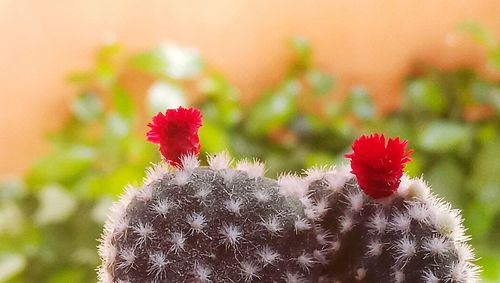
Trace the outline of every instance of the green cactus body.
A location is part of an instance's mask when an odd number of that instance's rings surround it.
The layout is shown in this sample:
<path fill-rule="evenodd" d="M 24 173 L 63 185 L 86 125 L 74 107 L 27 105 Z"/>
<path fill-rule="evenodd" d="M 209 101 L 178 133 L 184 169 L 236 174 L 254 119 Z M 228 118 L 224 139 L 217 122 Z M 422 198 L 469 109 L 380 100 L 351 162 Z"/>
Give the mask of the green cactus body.
<path fill-rule="evenodd" d="M 310 210 L 317 211 L 316 220 L 316 230 L 327 237 L 325 241 L 329 243 L 328 264 L 323 271 L 327 282 L 424 282 L 428 283 L 449 282 L 476 282 L 478 269 L 473 263 L 474 256 L 465 236 L 459 212 L 431 194 L 428 188 L 422 180 L 403 177 L 397 193 L 387 199 L 375 200 L 364 194 L 357 183 L 355 177 L 349 174 L 347 167 L 329 171 L 311 170 L 306 178 L 311 199 Z"/>
<path fill-rule="evenodd" d="M 242 161 L 234 169 L 229 167 L 229 158 L 222 154 L 210 159 L 210 167 L 199 167 L 198 161 L 193 157 L 183 158 L 183 169 L 167 172 L 167 168 L 160 166 L 152 167 L 141 189 L 130 188 L 116 205 L 106 225 L 100 249 L 103 262 L 99 272 L 100 282 L 287 282 L 291 283 L 316 282 L 325 257 L 324 248 L 316 239 L 313 223 L 305 217 L 301 201 L 296 196 L 285 196 L 278 182 L 264 177 L 262 164 Z"/>

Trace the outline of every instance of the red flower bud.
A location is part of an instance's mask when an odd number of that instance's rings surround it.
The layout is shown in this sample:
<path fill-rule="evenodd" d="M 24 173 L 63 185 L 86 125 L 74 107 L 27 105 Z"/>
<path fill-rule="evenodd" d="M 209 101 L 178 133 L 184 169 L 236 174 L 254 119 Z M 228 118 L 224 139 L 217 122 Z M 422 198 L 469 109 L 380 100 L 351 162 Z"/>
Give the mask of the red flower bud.
<path fill-rule="evenodd" d="M 400 141 L 399 137 L 389 139 L 387 143 L 384 135 L 375 134 L 368 136 L 363 135 L 353 143 L 352 148 L 353 152 L 344 156 L 351 159 L 351 171 L 356 177 L 360 188 L 369 196 L 376 199 L 390 196 L 398 189 L 405 165 L 404 164 L 412 160 L 409 156 L 414 150 L 405 151 L 408 143 L 407 140 Z"/>
<path fill-rule="evenodd" d="M 201 112 L 197 109 L 180 107 L 176 109 L 169 109 L 164 113 L 158 113 L 148 125 L 151 128 L 147 134 L 148 141 L 159 144 L 161 153 L 167 162 L 173 166 L 180 166 L 181 162 L 181 156 L 190 154 L 198 155 L 200 151 L 200 145 L 199 141 L 198 130 L 202 124 L 202 119 Z"/>

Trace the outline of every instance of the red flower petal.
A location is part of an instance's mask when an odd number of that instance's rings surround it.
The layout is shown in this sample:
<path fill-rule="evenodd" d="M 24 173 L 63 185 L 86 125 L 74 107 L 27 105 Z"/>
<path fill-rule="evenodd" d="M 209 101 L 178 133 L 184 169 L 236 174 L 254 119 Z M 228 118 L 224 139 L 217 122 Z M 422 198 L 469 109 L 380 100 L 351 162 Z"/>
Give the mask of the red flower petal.
<path fill-rule="evenodd" d="M 351 172 L 356 176 L 358 183 L 363 191 L 368 195 L 376 199 L 390 196 L 396 191 L 399 186 L 405 164 L 412 160 L 409 156 L 414 150 L 405 151 L 408 144 L 406 140 L 400 141 L 399 137 L 395 138 L 390 138 L 387 143 L 384 135 L 375 134 L 368 136 L 363 135 L 354 142 L 352 148 L 353 152 L 344 156 L 351 159 Z"/>
<path fill-rule="evenodd" d="M 200 151 L 200 145 L 199 141 L 198 130 L 202 124 L 202 119 L 201 112 L 197 109 L 180 107 L 176 109 L 168 109 L 164 114 L 160 112 L 156 115 L 148 125 L 151 129 L 147 134 L 148 141 L 159 144 L 161 153 L 167 162 L 174 166 L 179 166 L 181 163 L 180 157 L 184 155 L 191 154 L 198 155 Z"/>

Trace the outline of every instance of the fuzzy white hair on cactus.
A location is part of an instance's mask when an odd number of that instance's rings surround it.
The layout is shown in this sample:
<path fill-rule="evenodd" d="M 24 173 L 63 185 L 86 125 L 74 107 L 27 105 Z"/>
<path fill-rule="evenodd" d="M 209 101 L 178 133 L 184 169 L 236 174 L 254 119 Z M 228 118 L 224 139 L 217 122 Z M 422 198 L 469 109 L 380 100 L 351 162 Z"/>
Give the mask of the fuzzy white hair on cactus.
<path fill-rule="evenodd" d="M 278 252 L 273 250 L 267 245 L 264 246 L 264 247 L 257 252 L 257 254 L 259 257 L 264 266 L 272 264 L 278 259 L 280 258 L 280 256 Z"/>
<path fill-rule="evenodd" d="M 278 179 L 278 183 L 280 187 L 280 193 L 285 196 L 293 196 L 301 198 L 307 195 L 307 183 L 300 177 L 293 174 L 289 174 L 285 173 L 285 174 L 280 175 Z"/>
<path fill-rule="evenodd" d="M 181 161 L 182 168 L 185 170 L 192 170 L 199 167 L 200 166 L 200 162 L 195 154 L 190 152 L 190 153 L 185 154 L 180 157 Z"/>
<path fill-rule="evenodd" d="M 424 283 L 439 283 L 440 281 L 440 279 L 430 270 L 425 270 L 423 274 L 422 279 Z"/>
<path fill-rule="evenodd" d="M 368 229 L 374 232 L 375 233 L 380 234 L 384 233 L 385 230 L 388 224 L 388 220 L 384 213 L 380 210 L 379 210 L 373 214 L 369 219 L 367 225 L 368 225 Z"/>
<path fill-rule="evenodd" d="M 269 191 L 268 193 L 265 189 L 259 188 L 253 192 L 253 195 L 257 201 L 257 202 L 262 203 L 266 203 L 270 201 L 271 199 L 271 195 L 270 197 Z"/>
<path fill-rule="evenodd" d="M 380 240 L 374 240 L 370 242 L 367 247 L 368 249 L 367 253 L 369 256 L 376 257 L 382 254 L 383 249 L 384 245 Z"/>
<path fill-rule="evenodd" d="M 194 275 L 194 279 L 201 283 L 208 283 L 213 281 L 210 278 L 212 274 L 212 270 L 207 266 L 195 262 L 192 273 Z"/>
<path fill-rule="evenodd" d="M 337 192 L 344 186 L 347 181 L 353 177 L 352 173 L 350 171 L 350 167 L 346 165 L 340 165 L 342 166 L 338 166 L 331 168 L 333 169 L 326 173 L 324 177 L 333 193 Z"/>
<path fill-rule="evenodd" d="M 174 203 L 172 202 L 167 198 L 163 199 L 162 199 L 152 205 L 150 208 L 153 213 L 164 218 L 166 218 L 167 217 L 169 212 L 175 207 Z"/>
<path fill-rule="evenodd" d="M 396 212 L 395 212 L 392 218 L 389 223 L 389 227 L 394 231 L 404 233 L 402 234 L 406 234 L 410 231 L 411 225 L 411 219 L 409 215 L 407 213 L 398 211 Z"/>
<path fill-rule="evenodd" d="M 272 236 L 278 236 L 281 231 L 283 231 L 283 229 L 279 220 L 277 217 L 278 216 L 273 216 L 265 220 L 263 218 L 260 223 Z"/>
<path fill-rule="evenodd" d="M 257 160 L 252 161 L 244 160 L 246 159 L 239 161 L 236 166 L 236 170 L 240 170 L 246 172 L 250 178 L 256 178 L 261 177 L 263 176 L 265 171 L 265 167 L 263 163 Z"/>
<path fill-rule="evenodd" d="M 221 152 L 214 155 L 209 155 L 208 158 L 208 163 L 210 168 L 214 170 L 221 170 L 229 168 L 232 162 L 231 158 L 227 152 Z"/>
<path fill-rule="evenodd" d="M 194 212 L 187 217 L 186 222 L 189 224 L 191 233 L 201 233 L 203 229 L 207 224 L 205 216 L 201 214 Z"/>
<path fill-rule="evenodd" d="M 315 262 L 314 258 L 309 254 L 304 252 L 299 256 L 298 256 L 296 260 L 298 265 L 302 268 L 307 271 L 312 267 Z"/>
<path fill-rule="evenodd" d="M 240 211 L 243 207 L 243 202 L 240 200 L 235 198 L 231 198 L 224 203 L 224 206 L 226 210 L 237 215 L 241 215 L 240 212 Z"/>
<path fill-rule="evenodd" d="M 180 232 L 174 232 L 170 234 L 170 239 L 169 239 L 172 244 L 169 250 L 169 252 L 173 252 L 174 254 L 178 254 L 185 249 L 185 242 L 187 238 L 184 235 L 182 231 Z"/>
<path fill-rule="evenodd" d="M 222 236 L 221 241 L 221 243 L 225 244 L 227 249 L 231 247 L 236 249 L 236 248 L 240 241 L 242 237 L 242 233 L 241 228 L 233 224 L 224 224 L 221 230 L 220 231 L 220 235 Z"/>
<path fill-rule="evenodd" d="M 364 268 L 358 268 L 356 271 L 355 278 L 357 281 L 361 281 L 361 280 L 365 279 L 367 270 Z"/>
<path fill-rule="evenodd" d="M 294 225 L 296 233 L 298 233 L 302 231 L 305 231 L 311 229 L 311 225 L 308 221 L 307 219 L 298 217 L 300 218 L 298 218 L 295 220 Z"/>
<path fill-rule="evenodd" d="M 260 279 L 259 273 L 260 269 L 256 264 L 250 261 L 242 261 L 240 264 L 240 268 L 241 274 L 245 282 L 251 282 L 255 279 Z"/>
<path fill-rule="evenodd" d="M 163 162 L 159 162 L 157 163 L 151 163 L 150 167 L 146 169 L 146 174 L 143 180 L 143 184 L 146 185 L 161 178 L 165 173 L 169 172 L 169 167 Z"/>
<path fill-rule="evenodd" d="M 448 239 L 447 239 L 443 236 L 436 236 L 429 239 L 424 240 L 422 247 L 424 251 L 426 251 L 431 256 L 445 256 L 450 250 L 450 243 Z"/>

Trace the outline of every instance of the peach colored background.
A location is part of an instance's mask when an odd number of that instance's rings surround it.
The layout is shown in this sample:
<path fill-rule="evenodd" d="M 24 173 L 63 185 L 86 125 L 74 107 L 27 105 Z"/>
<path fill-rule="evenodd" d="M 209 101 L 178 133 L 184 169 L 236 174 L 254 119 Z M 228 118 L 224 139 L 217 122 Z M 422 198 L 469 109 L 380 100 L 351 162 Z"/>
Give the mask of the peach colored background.
<path fill-rule="evenodd" d="M 500 2 L 496 0 L 465 0 L 319 1 L 265 0 L 243 1 L 228 0 L 200 1 L 173 0 L 163 1 L 118 1 L 88 0 L 84 1 L 18 0 L 0 0 L 0 145 L 0 175 L 20 173 L 38 156 L 48 149 L 43 140 L 43 133 L 61 124 L 67 112 L 69 99 L 73 91 L 63 82 L 67 71 L 91 67 L 94 51 L 101 41 L 114 38 L 134 50 L 153 46 L 162 41 L 175 41 L 182 45 L 197 47 L 209 61 L 224 72 L 246 95 L 253 96 L 261 89 L 279 80 L 289 56 L 283 42 L 291 35 L 301 35 L 310 39 L 314 47 L 316 63 L 337 76 L 337 92 L 342 93 L 352 85 L 363 84 L 369 89 L 382 109 L 387 109 L 397 103 L 397 94 L 401 87 L 401 80 L 416 62 L 423 62 L 446 68 L 462 65 L 480 65 L 484 59 L 484 52 L 464 36 L 453 32 L 457 23 L 463 20 L 476 20 L 496 33 L 500 32 Z"/>

